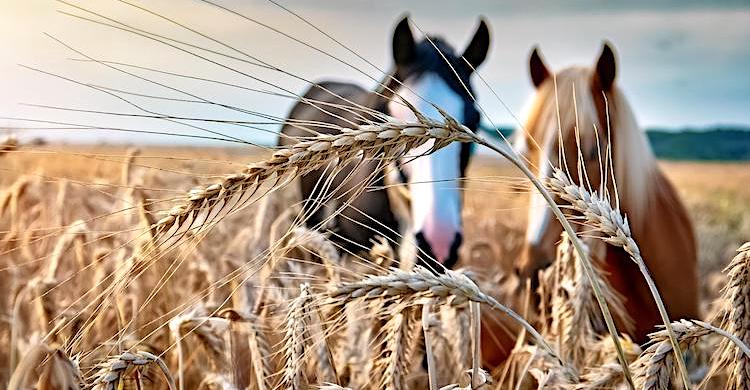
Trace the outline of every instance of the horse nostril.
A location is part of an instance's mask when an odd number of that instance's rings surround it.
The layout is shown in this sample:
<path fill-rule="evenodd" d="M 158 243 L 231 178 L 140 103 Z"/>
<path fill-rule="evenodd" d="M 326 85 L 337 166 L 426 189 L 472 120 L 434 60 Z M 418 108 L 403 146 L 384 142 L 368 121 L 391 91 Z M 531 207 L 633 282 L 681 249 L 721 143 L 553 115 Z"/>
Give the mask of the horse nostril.
<path fill-rule="evenodd" d="M 462 244 L 463 238 L 461 233 L 456 233 L 451 244 L 449 251 L 448 256 L 444 258 L 438 258 L 434 253 L 431 246 L 422 232 L 418 232 L 415 236 L 418 249 L 418 259 L 417 264 L 425 267 L 438 273 L 442 273 L 446 269 L 451 269 L 455 266 L 459 259 L 459 255 L 458 252 Z"/>

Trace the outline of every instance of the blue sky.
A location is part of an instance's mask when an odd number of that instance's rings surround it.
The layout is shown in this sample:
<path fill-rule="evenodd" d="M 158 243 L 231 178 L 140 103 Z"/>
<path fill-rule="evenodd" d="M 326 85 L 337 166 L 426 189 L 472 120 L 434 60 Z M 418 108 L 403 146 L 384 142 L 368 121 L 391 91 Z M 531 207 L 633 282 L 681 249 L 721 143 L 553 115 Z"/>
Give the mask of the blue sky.
<path fill-rule="evenodd" d="M 485 15 L 493 30 L 492 51 L 480 72 L 508 107 L 509 111 L 484 87 L 478 85 L 480 101 L 495 123 L 514 124 L 532 90 L 526 66 L 530 47 L 538 43 L 550 67 L 593 63 L 604 38 L 612 42 L 619 53 L 619 82 L 630 100 L 642 126 L 676 127 L 727 124 L 750 125 L 750 1 L 701 2 L 697 1 L 445 1 L 367 1 L 356 0 L 280 1 L 384 69 L 390 65 L 390 34 L 396 19 L 408 11 L 419 28 L 446 38 L 458 48 L 463 48 L 475 28 L 478 15 Z M 256 76 L 294 92 L 301 92 L 306 85 L 300 80 L 236 62 L 229 64 L 246 75 L 216 66 L 142 38 L 87 23 L 59 14 L 57 10 L 70 8 L 50 0 L 12 1 L 0 16 L 0 46 L 5 54 L 0 61 L 0 116 L 46 118 L 115 126 L 136 125 L 135 121 L 26 107 L 17 103 L 32 103 L 133 113 L 133 109 L 110 96 L 20 68 L 19 63 L 109 87 L 166 95 L 164 90 L 95 64 L 70 61 L 76 55 L 42 34 L 47 32 L 97 59 L 115 60 L 240 84 L 246 87 L 268 88 L 246 76 Z M 199 1 L 156 0 L 139 3 L 170 16 L 303 78 L 314 80 L 329 78 L 354 81 L 372 88 L 374 82 L 362 73 L 257 25 L 215 9 Z M 266 0 L 243 1 L 235 0 L 219 2 L 310 43 L 363 70 L 370 77 L 380 78 L 380 73 Z M 291 101 L 245 90 L 188 83 L 183 80 L 161 79 L 202 96 L 280 117 L 288 111 Z M 203 45 L 215 44 L 113 0 L 79 3 L 137 26 Z M 242 119 L 236 113 L 218 112 L 197 105 L 168 108 L 188 115 Z M 140 122 L 136 126 L 170 129 L 173 124 Z M 0 120 L 0 127 L 17 125 L 14 121 Z M 231 129 L 226 132 L 241 133 L 248 129 Z"/>

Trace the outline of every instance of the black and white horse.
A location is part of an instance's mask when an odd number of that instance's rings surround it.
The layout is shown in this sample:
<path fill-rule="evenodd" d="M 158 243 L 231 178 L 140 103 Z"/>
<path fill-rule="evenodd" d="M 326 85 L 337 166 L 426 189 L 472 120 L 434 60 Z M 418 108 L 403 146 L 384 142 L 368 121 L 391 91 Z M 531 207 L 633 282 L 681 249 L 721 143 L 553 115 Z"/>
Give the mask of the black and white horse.
<path fill-rule="evenodd" d="M 428 118 L 443 119 L 433 104 L 471 129 L 477 129 L 480 116 L 472 98 L 471 74 L 486 58 L 490 42 L 490 34 L 486 23 L 482 20 L 468 46 L 460 56 L 439 36 L 415 42 L 407 19 L 403 18 L 396 27 L 393 36 L 393 58 L 396 66 L 376 91 L 368 91 L 354 84 L 329 81 L 321 82 L 309 89 L 291 111 L 279 141 L 281 145 L 296 143 L 295 138 L 313 135 L 299 123 L 325 123 L 314 130 L 320 133 L 334 133 L 338 131 L 329 124 L 345 127 L 364 123 L 366 115 L 359 112 L 357 106 L 364 107 L 404 120 L 415 120 L 414 114 L 401 100 L 405 100 Z M 432 147 L 429 143 L 409 152 L 399 166 L 402 178 L 407 182 L 410 195 L 411 228 L 421 254 L 420 260 L 437 270 L 441 268 L 434 259 L 449 269 L 456 263 L 462 239 L 462 204 L 461 179 L 464 175 L 471 155 L 471 144 L 454 143 L 428 155 L 422 155 Z M 330 177 L 331 169 L 323 169 L 304 176 L 300 180 L 305 212 L 309 215 L 308 226 L 319 226 L 330 219 L 339 242 L 346 250 L 360 251 L 359 244 L 368 242 L 379 234 L 397 242 L 401 228 L 384 185 L 382 168 L 377 161 L 366 161 L 350 167 L 339 168 L 334 177 Z M 371 178 L 376 178 L 371 189 L 356 191 L 365 182 L 371 182 Z M 325 188 L 333 188 L 328 197 L 320 197 Z M 343 205 L 342 210 L 331 219 L 331 213 Z"/>

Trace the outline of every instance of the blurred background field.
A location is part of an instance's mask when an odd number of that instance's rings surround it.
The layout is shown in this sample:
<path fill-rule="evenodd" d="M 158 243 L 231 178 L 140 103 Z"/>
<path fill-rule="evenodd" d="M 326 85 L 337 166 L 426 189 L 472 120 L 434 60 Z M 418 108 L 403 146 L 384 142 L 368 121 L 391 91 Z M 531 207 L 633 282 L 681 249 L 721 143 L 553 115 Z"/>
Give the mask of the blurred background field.
<path fill-rule="evenodd" d="M 694 222 L 699 248 L 702 302 L 706 311 L 724 283 L 721 272 L 738 247 L 750 236 L 750 162 L 708 162 L 662 161 L 660 164 L 683 198 Z M 467 241 L 463 248 L 462 261 L 473 266 L 483 265 L 497 270 L 496 278 L 507 277 L 513 273 L 512 262 L 522 247 L 527 211 L 527 187 L 517 170 L 498 157 L 480 154 L 472 162 L 466 179 L 464 217 Z M 42 147 L 22 148 L 0 157 L 0 188 L 7 188 L 21 176 L 29 175 L 51 183 L 66 181 L 73 186 L 87 187 L 94 183 L 115 181 L 121 174 L 128 148 L 121 146 L 77 146 L 52 144 Z M 168 173 L 172 178 L 170 188 L 164 188 L 176 195 L 193 186 L 207 183 L 250 162 L 257 161 L 268 155 L 268 151 L 261 148 L 245 148 L 144 147 L 140 149 L 132 167 L 147 167 L 147 171 Z M 115 193 L 118 188 L 106 186 L 95 191 Z M 75 214 L 75 209 L 65 211 Z"/>

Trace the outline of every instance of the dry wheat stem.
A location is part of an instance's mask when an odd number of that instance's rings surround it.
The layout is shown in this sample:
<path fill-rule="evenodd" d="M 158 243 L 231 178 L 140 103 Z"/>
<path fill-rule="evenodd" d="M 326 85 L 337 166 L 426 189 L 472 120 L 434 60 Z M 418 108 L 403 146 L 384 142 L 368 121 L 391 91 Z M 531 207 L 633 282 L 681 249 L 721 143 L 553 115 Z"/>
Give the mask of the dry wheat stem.
<path fill-rule="evenodd" d="M 549 355 L 553 357 L 562 365 L 564 364 L 557 354 L 549 345 L 541 334 L 531 325 L 513 310 L 501 304 L 497 300 L 481 291 L 473 281 L 463 274 L 450 270 L 440 274 L 436 274 L 420 266 L 416 266 L 412 272 L 408 272 L 398 269 L 392 268 L 389 274 L 369 276 L 359 281 L 339 284 L 327 293 L 333 301 L 355 299 L 359 298 L 368 299 L 380 298 L 390 296 L 406 296 L 449 299 L 450 304 L 455 305 L 470 301 L 486 304 L 492 308 L 503 312 L 524 327 L 534 338 L 538 345 L 542 347 Z"/>
<path fill-rule="evenodd" d="M 471 322 L 472 350 L 473 352 L 472 359 L 471 384 L 472 388 L 476 388 L 480 386 L 481 352 L 481 308 L 478 302 L 473 301 L 469 303 L 469 307 L 472 319 Z"/>
<path fill-rule="evenodd" d="M 317 388 L 320 390 L 352 390 L 352 389 L 348 387 L 344 387 L 336 384 L 330 383 L 324 383 Z"/>
<path fill-rule="evenodd" d="M 433 316 L 432 311 L 432 302 L 428 302 L 422 305 L 422 318 L 421 320 L 425 346 L 425 354 L 427 363 L 429 386 L 429 390 L 437 390 L 437 376 L 435 358 L 432 343 L 432 332 L 434 332 Z"/>
<path fill-rule="evenodd" d="M 477 379 L 475 379 L 475 374 L 473 374 L 473 370 L 468 370 L 463 373 L 469 376 L 469 383 L 465 386 L 461 386 L 458 384 L 450 384 L 442 387 L 438 390 L 474 390 L 482 388 L 486 385 L 490 385 L 493 384 L 493 378 L 491 374 L 485 370 L 480 368 L 479 371 L 479 375 Z M 472 383 L 477 383 L 477 386 L 472 385 Z"/>
<path fill-rule="evenodd" d="M 260 317 L 251 317 L 248 324 L 250 328 L 249 337 L 249 343 L 252 354 L 252 364 L 258 390 L 267 390 L 272 388 L 272 384 L 268 382 L 273 371 L 272 364 L 270 357 L 271 355 L 267 339 L 259 327 Z"/>
<path fill-rule="evenodd" d="M 635 390 L 635 387 L 624 350 L 619 339 L 619 333 L 602 292 L 601 287 L 595 279 L 593 268 L 590 259 L 586 257 L 585 251 L 576 231 L 567 219 L 545 186 L 534 174 L 524 162 L 515 153 L 501 149 L 484 140 L 480 136 L 473 135 L 473 141 L 494 151 L 507 159 L 522 172 L 542 196 L 565 231 L 572 238 L 572 243 L 578 254 L 584 270 L 590 283 L 609 333 L 612 340 L 616 348 L 618 361 L 622 368 L 629 388 Z"/>
<path fill-rule="evenodd" d="M 595 192 L 590 192 L 585 187 L 573 184 L 565 173 L 560 168 L 555 168 L 553 174 L 545 183 L 549 191 L 557 195 L 570 204 L 573 209 L 583 214 L 587 224 L 596 229 L 603 234 L 602 240 L 612 245 L 623 248 L 638 266 L 640 271 L 647 283 L 660 314 L 671 343 L 673 352 L 677 359 L 679 371 L 685 386 L 689 390 L 690 382 L 685 363 L 682 355 L 677 337 L 672 330 L 671 322 L 662 299 L 636 244 L 632 236 L 628 222 L 618 210 L 614 210 L 609 202 L 601 197 Z"/>
<path fill-rule="evenodd" d="M 175 351 L 177 358 L 177 366 L 178 370 L 177 375 L 179 390 L 183 390 L 185 383 L 184 375 L 185 365 L 184 360 L 183 339 L 189 334 L 196 334 L 203 343 L 207 351 L 212 353 L 215 356 L 220 356 L 224 348 L 224 341 L 220 334 L 228 329 L 229 324 L 226 319 L 213 317 L 199 316 L 198 313 L 205 310 L 199 307 L 194 309 L 186 314 L 177 316 L 170 320 L 168 325 L 171 335 L 174 339 Z M 183 328 L 188 328 L 188 331 L 183 334 Z"/>

